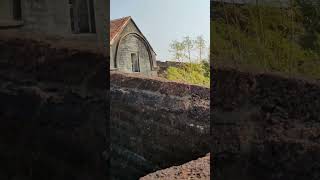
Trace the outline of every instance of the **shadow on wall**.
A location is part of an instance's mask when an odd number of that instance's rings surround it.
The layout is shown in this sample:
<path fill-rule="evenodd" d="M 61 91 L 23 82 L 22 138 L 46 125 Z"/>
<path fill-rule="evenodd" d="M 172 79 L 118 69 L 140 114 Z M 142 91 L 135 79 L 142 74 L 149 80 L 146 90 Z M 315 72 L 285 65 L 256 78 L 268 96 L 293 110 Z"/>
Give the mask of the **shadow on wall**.
<path fill-rule="evenodd" d="M 315 81 L 293 78 L 282 77 L 278 75 L 270 74 L 249 73 L 227 68 L 213 69 L 213 83 L 212 88 L 215 99 L 212 103 L 211 112 L 211 127 L 213 148 L 211 152 L 213 160 L 213 178 L 229 180 L 233 179 L 254 180 L 271 180 L 290 179 L 294 180 L 309 179 L 319 179 L 318 173 L 320 169 L 319 162 L 320 158 L 319 154 L 320 150 L 319 142 L 320 126 L 320 115 L 318 110 L 320 109 L 320 83 Z"/>
<path fill-rule="evenodd" d="M 0 179 L 49 179 L 107 179 L 107 162 L 102 153 L 108 149 L 107 128 L 106 119 L 107 115 L 106 110 L 106 92 L 105 81 L 107 77 L 104 69 L 108 66 L 104 56 L 96 53 L 52 47 L 48 44 L 41 42 L 23 39 L 14 39 L 0 40 L 0 115 L 1 124 L 0 129 Z"/>

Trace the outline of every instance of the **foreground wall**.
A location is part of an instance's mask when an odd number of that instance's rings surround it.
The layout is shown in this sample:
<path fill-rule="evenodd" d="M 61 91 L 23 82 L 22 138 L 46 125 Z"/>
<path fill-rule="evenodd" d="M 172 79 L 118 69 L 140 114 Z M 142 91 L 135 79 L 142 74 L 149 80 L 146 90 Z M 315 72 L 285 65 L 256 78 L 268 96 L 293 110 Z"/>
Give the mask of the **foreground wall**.
<path fill-rule="evenodd" d="M 0 43 L 0 158 L 0 180 L 19 179 L 34 180 L 39 179 L 44 180 L 69 179 L 107 179 L 107 160 L 108 148 L 107 129 L 106 84 L 107 74 L 105 70 L 108 66 L 103 55 L 89 51 L 57 47 L 52 44 L 29 39 L 9 38 L 1 38 Z"/>
<path fill-rule="evenodd" d="M 88 44 L 79 50 L 79 42 L 72 42 L 40 36 L 36 34 L 24 36 L 18 32 L 7 32 L 0 34 L 0 123 L 0 179 L 80 179 L 107 179 L 109 170 L 113 173 L 111 179 L 127 179 L 138 178 L 158 169 L 182 164 L 202 156 L 209 152 L 209 89 L 201 87 L 121 74 L 111 74 L 111 115 L 109 116 L 107 92 L 108 78 L 108 69 L 107 58 L 100 52 L 95 50 L 95 46 Z M 110 137 L 112 137 L 112 145 L 109 147 Z M 111 157 L 111 168 L 107 166 Z M 111 126 L 109 126 L 109 117 L 111 118 Z"/>
<path fill-rule="evenodd" d="M 210 151 L 209 119 L 210 112 L 209 107 L 209 89 L 203 87 L 177 83 L 156 79 L 150 79 L 142 77 L 125 74 L 112 73 L 110 77 L 111 113 L 111 121 L 110 125 L 111 137 L 111 166 L 114 174 L 123 179 L 136 179 L 153 171 L 175 165 L 180 165 L 186 162 L 202 157 Z"/>
<path fill-rule="evenodd" d="M 277 75 L 270 74 L 248 73 L 230 69 L 217 69 L 212 72 L 214 82 L 212 85 L 214 101 L 212 101 L 211 120 L 212 143 L 213 173 L 212 177 L 217 180 L 222 179 L 227 180 L 231 179 L 248 180 L 273 180 L 288 179 L 292 180 L 299 179 L 319 179 L 320 165 L 320 110 L 320 83 L 308 80 L 282 77 Z"/>

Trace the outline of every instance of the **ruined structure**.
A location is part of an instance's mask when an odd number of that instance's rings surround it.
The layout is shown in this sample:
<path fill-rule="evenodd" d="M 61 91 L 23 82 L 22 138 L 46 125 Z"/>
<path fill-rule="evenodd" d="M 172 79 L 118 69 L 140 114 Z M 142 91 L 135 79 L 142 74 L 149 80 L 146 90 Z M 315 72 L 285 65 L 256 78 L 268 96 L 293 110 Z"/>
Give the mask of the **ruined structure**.
<path fill-rule="evenodd" d="M 141 73 L 148 76 L 153 76 L 157 74 L 156 54 L 147 40 L 137 26 L 131 17 L 123 17 L 125 18 L 116 19 L 111 21 L 110 24 L 110 70 L 117 70 L 125 72 L 136 72 Z"/>

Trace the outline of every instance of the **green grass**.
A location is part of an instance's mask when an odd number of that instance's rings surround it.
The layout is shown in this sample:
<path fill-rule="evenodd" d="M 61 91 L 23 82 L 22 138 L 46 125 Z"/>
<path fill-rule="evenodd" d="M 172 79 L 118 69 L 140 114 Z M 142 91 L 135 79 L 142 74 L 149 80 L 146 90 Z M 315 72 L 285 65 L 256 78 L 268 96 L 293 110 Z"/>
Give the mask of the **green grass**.
<path fill-rule="evenodd" d="M 179 67 L 168 67 L 166 74 L 166 78 L 169 80 L 177 81 L 192 84 L 208 87 L 210 86 L 210 76 L 209 63 L 205 62 L 203 62 L 198 64 L 196 63 L 186 63 L 182 65 Z"/>
<path fill-rule="evenodd" d="M 293 6 L 287 9 L 282 9 L 269 6 L 261 6 L 247 5 L 243 6 L 227 5 L 214 6 L 214 11 L 216 15 L 211 22 L 211 58 L 213 64 L 224 64 L 239 67 L 248 66 L 258 70 L 282 72 L 292 74 L 297 74 L 316 78 L 320 78 L 320 32 L 314 32 L 316 38 L 312 38 L 314 45 L 312 49 L 305 45 L 309 43 L 304 40 L 308 33 L 306 25 L 304 22 L 305 16 L 301 11 L 300 6 Z"/>

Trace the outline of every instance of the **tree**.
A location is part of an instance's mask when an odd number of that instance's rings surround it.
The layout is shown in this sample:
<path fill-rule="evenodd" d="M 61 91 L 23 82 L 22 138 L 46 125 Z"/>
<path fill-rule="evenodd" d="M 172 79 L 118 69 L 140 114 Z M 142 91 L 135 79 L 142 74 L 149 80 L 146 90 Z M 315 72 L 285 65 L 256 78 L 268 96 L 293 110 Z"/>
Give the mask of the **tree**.
<path fill-rule="evenodd" d="M 187 37 L 184 37 L 184 39 L 182 43 L 184 44 L 184 47 L 189 61 L 191 64 L 191 53 L 194 47 L 194 45 L 192 40 L 189 36 L 185 36 Z"/>
<path fill-rule="evenodd" d="M 176 41 L 173 41 L 170 45 L 170 49 L 169 51 L 173 53 L 174 57 L 175 60 L 181 62 L 183 60 L 184 56 L 184 52 L 185 48 L 183 43 L 180 42 L 175 40 Z"/>
<path fill-rule="evenodd" d="M 194 42 L 199 54 L 199 62 L 200 62 L 204 59 L 202 59 L 204 51 L 204 50 L 206 47 L 206 43 L 203 37 L 204 36 L 198 36 Z"/>
<path fill-rule="evenodd" d="M 208 57 L 207 61 L 211 63 L 211 52 L 210 43 L 208 47 L 208 52 L 207 57 Z"/>

